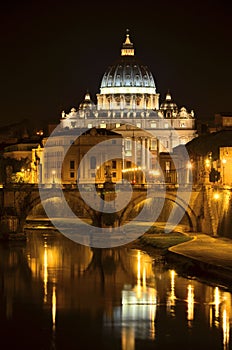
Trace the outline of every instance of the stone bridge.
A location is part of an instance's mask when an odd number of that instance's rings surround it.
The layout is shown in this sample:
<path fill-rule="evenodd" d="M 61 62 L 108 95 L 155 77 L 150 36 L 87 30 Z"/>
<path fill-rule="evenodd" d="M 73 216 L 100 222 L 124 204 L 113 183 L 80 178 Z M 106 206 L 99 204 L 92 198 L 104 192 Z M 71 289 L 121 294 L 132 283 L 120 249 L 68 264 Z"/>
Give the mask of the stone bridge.
<path fill-rule="evenodd" d="M 1 231 L 16 232 L 23 232 L 24 225 L 28 216 L 33 217 L 41 217 L 45 215 L 44 207 L 46 211 L 52 208 L 53 216 L 61 218 L 68 215 L 67 208 L 81 218 L 90 219 L 93 225 L 101 227 L 113 226 L 115 225 L 119 226 L 128 221 L 136 218 L 142 208 L 144 221 L 152 221 L 156 208 L 162 207 L 156 221 L 169 222 L 176 222 L 181 218 L 180 223 L 186 226 L 187 229 L 196 232 L 203 232 L 215 235 L 230 231 L 230 224 L 228 220 L 232 211 L 231 190 L 224 188 L 217 188 L 211 185 L 198 186 L 178 188 L 174 186 L 156 185 L 150 188 L 133 186 L 133 191 L 129 193 L 126 188 L 119 188 L 117 192 L 98 190 L 93 195 L 87 186 L 81 194 L 77 187 L 66 186 L 60 187 L 53 186 L 49 187 L 45 187 L 39 190 L 37 185 L 23 184 L 11 184 L 0 189 L 1 216 Z M 115 214 L 109 213 L 103 213 L 99 210 L 94 209 L 94 204 L 101 197 L 106 205 L 114 203 L 119 193 L 124 197 L 130 194 L 131 197 L 128 203 Z M 63 195 L 65 199 L 65 207 L 62 198 Z M 89 195 L 90 201 L 85 202 Z M 83 193 L 88 196 L 83 198 Z"/>

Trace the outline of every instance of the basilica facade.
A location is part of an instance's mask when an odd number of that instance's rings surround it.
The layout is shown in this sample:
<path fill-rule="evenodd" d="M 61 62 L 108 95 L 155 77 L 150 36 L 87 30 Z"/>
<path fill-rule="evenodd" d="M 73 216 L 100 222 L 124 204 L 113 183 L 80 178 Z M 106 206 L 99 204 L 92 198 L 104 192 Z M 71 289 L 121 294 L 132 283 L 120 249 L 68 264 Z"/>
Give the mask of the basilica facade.
<path fill-rule="evenodd" d="M 134 46 L 127 31 L 126 37 L 121 49 L 121 54 L 118 60 L 107 68 L 101 80 L 100 91 L 97 95 L 97 105 L 92 101 L 90 94 L 86 93 L 84 100 L 80 103 L 78 108 L 72 108 L 70 112 L 62 112 L 59 126 L 48 138 L 43 140 L 43 147 L 38 151 L 34 149 L 32 166 L 34 173 L 42 183 L 56 182 L 56 177 L 60 176 L 63 184 L 77 183 L 104 182 L 106 166 L 110 171 L 113 181 L 120 181 L 123 177 L 135 182 L 145 182 L 158 172 L 158 162 L 161 154 L 171 154 L 174 147 L 190 142 L 196 135 L 194 111 L 188 112 L 185 107 L 179 108 L 173 100 L 170 91 L 166 95 L 165 101 L 160 104 L 154 78 L 150 70 L 136 58 Z M 171 171 L 172 161 L 166 161 L 164 171 Z M 89 150 L 95 145 L 102 142 L 104 146 L 99 146 L 88 155 Z M 103 143 L 108 140 L 112 140 L 112 143 Z M 82 161 L 82 168 L 78 167 Z"/>

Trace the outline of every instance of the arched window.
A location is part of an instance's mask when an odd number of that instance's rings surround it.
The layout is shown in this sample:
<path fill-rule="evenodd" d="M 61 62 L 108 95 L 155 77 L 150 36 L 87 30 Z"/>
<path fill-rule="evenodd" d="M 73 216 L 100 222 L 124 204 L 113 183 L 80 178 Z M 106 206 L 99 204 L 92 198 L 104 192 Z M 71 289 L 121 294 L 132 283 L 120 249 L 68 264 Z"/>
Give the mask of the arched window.
<path fill-rule="evenodd" d="M 90 159 L 90 168 L 92 169 L 96 169 L 96 157 L 94 156 L 93 155 Z"/>

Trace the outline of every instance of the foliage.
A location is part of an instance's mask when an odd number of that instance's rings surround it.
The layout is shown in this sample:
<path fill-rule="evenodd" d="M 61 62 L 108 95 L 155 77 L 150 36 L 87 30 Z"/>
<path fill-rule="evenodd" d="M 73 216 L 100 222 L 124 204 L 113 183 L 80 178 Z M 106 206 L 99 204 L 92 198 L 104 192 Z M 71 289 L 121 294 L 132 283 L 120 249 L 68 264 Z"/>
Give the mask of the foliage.
<path fill-rule="evenodd" d="M 0 156 L 0 183 L 13 182 L 18 182 L 19 180 L 15 173 L 19 172 L 23 168 L 28 169 L 26 168 L 30 168 L 30 159 L 26 157 L 27 158 L 22 158 L 19 160 L 10 157 L 6 158 L 1 153 Z"/>
<path fill-rule="evenodd" d="M 186 242 L 192 239 L 192 238 L 186 235 L 182 234 L 178 232 L 172 232 L 170 233 L 148 234 L 144 234 L 140 239 L 141 243 L 148 245 L 149 245 L 155 248 L 167 250 L 169 247 L 182 243 Z"/>

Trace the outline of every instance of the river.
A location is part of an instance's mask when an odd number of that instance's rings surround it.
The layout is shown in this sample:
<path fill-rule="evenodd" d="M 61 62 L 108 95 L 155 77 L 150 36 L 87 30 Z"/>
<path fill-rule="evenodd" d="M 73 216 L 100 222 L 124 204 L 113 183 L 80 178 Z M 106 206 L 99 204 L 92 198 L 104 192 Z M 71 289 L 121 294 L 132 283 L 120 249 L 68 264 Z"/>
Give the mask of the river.
<path fill-rule="evenodd" d="M 3 349 L 76 349 L 80 350 L 95 349 L 109 350 L 186 349 L 230 350 L 231 346 L 232 295 L 229 291 L 219 286 L 179 276 L 175 271 L 169 269 L 162 256 L 157 253 L 151 256 L 139 249 L 134 249 L 123 246 L 112 249 L 93 249 L 73 242 L 53 230 L 27 230 L 27 242 L 1 243 L 0 248 L 0 323 L 1 345 Z"/>

